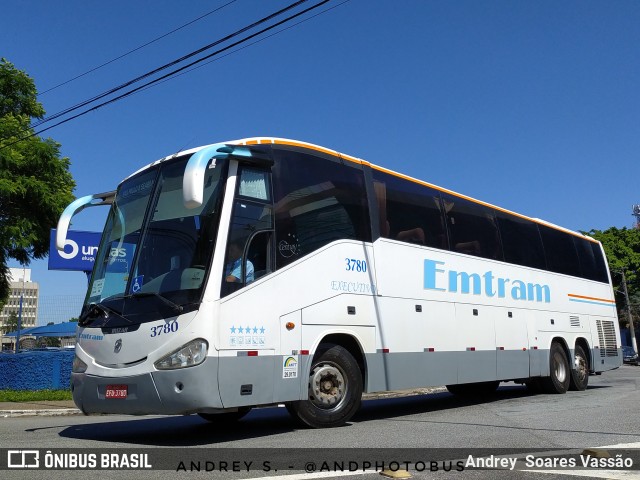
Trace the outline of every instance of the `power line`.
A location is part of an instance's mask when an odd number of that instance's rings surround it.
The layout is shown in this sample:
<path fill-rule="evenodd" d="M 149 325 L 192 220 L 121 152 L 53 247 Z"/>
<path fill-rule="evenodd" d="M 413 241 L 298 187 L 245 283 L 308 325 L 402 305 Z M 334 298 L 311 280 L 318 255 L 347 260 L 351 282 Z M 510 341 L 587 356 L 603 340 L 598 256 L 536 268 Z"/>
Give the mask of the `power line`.
<path fill-rule="evenodd" d="M 158 85 L 169 81 L 192 72 L 196 70 L 228 56 L 241 51 L 252 46 L 277 35 L 315 18 L 343 5 L 349 2 L 351 0 L 343 0 L 342 2 L 296 23 L 271 34 L 263 37 L 252 42 L 217 58 L 212 59 L 202 64 L 195 66 L 190 69 L 160 81 L 153 85 L 146 86 L 139 91 L 144 91 Z"/>
<path fill-rule="evenodd" d="M 44 95 L 60 87 L 72 82 L 123 58 L 156 42 L 202 19 L 236 2 L 238 0 L 231 0 L 225 4 L 194 19 L 168 32 L 122 54 L 85 72 L 52 87 L 44 91 L 39 93 L 40 96 Z"/>
<path fill-rule="evenodd" d="M 31 128 L 35 128 L 81 108 L 134 84 L 199 54 L 235 37 L 288 11 L 309 0 L 298 0 L 290 5 L 251 24 L 237 31 L 187 54 L 155 69 L 141 75 L 129 81 L 95 96 L 89 99 L 74 105 L 34 123 Z"/>
<path fill-rule="evenodd" d="M 107 105 L 118 101 L 170 78 L 212 57 L 242 44 L 264 33 L 280 26 L 325 4 L 332 0 L 324 0 L 238 41 L 166 74 L 109 100 L 94 106 L 43 129 L 20 138 L 15 141 L 0 148 L 1 150 L 33 136 L 38 135 L 57 126 L 61 125 Z M 110 94 L 123 89 L 150 76 L 221 43 L 241 34 L 303 3 L 308 0 L 300 0 L 277 12 L 268 16 L 221 39 L 165 65 L 121 85 L 102 94 L 96 96 L 89 100 L 76 105 L 54 115 L 37 124 L 39 125 L 52 120 L 72 111 L 76 110 Z M 326 9 L 322 14 L 332 9 Z"/>
<path fill-rule="evenodd" d="M 187 69 L 225 51 L 235 47 L 255 37 L 319 7 L 327 3 L 332 0 L 324 0 L 319 3 L 282 20 L 281 21 L 234 43 L 184 66 L 122 94 L 90 108 L 30 135 L 31 136 L 38 135 L 46 131 L 75 119 L 109 104 L 114 103 L 162 81 L 169 79 L 178 73 Z"/>

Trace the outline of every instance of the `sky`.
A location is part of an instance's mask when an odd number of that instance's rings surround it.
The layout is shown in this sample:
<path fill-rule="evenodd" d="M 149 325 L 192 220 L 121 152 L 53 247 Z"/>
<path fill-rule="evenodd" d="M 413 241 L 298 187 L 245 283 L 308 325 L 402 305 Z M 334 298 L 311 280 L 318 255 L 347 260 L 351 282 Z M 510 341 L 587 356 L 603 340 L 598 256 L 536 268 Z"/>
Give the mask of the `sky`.
<path fill-rule="evenodd" d="M 640 1 L 605 1 L 349 0 L 333 0 L 316 12 L 332 9 L 291 28 L 177 78 L 44 132 L 61 144 L 61 154 L 69 158 L 78 196 L 113 190 L 121 180 L 148 163 L 181 150 L 217 142 L 255 136 L 285 137 L 318 144 L 499 206 L 575 230 L 633 226 L 632 205 L 639 204 L 640 111 Z M 32 76 L 40 93 L 119 56 L 229 2 L 225 0 L 199 1 L 138 0 L 88 1 L 4 0 L 2 7 L 3 26 L 0 30 L 0 55 Z M 181 30 L 77 80 L 38 96 L 48 115 L 54 114 L 225 36 L 294 1 L 238 0 Z M 85 296 L 87 281 L 83 273 L 48 271 L 46 260 L 31 262 L 33 280 L 39 282 L 41 297 Z M 74 218 L 74 230 L 101 231 L 106 217 L 107 207 L 88 209 Z"/>

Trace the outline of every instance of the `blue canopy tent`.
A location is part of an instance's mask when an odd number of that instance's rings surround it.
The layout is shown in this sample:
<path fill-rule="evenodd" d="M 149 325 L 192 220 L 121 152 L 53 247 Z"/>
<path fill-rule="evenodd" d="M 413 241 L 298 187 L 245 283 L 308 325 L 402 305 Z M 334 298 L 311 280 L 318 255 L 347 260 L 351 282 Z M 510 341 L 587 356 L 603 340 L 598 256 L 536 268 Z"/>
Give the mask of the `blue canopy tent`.
<path fill-rule="evenodd" d="M 37 327 L 33 327 L 20 330 L 20 336 L 51 337 L 74 337 L 76 333 L 77 323 L 75 322 L 66 322 L 57 324 Z M 6 337 L 16 337 L 19 332 L 15 331 L 3 335 Z"/>
<path fill-rule="evenodd" d="M 19 330 L 20 337 L 31 334 L 29 332 L 39 327 L 28 327 L 30 328 L 26 328 Z M 14 332 L 10 332 L 3 335 L 5 337 L 16 337 L 18 333 L 18 331 L 12 331 Z"/>

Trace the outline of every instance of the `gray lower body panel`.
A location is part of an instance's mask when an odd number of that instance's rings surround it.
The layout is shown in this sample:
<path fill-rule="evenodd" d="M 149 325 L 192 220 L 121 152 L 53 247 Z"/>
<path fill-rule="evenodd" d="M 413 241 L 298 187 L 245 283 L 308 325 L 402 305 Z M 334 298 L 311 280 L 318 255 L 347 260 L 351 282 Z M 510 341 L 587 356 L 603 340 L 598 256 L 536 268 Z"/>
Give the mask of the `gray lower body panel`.
<path fill-rule="evenodd" d="M 217 382 L 218 364 L 216 357 L 208 357 L 203 363 L 197 366 L 173 370 L 161 371 L 126 377 L 102 377 L 77 373 L 72 374 L 72 389 L 74 402 L 84 413 L 150 414 L 184 414 L 211 411 L 222 408 Z M 108 385 L 126 385 L 128 391 L 125 399 L 107 399 L 105 395 Z"/>
<path fill-rule="evenodd" d="M 622 365 L 623 361 L 622 360 L 623 356 L 621 347 L 617 349 L 618 356 L 607 356 L 606 352 L 603 352 L 603 350 L 597 349 L 592 349 L 591 353 L 592 353 L 593 362 L 592 369 L 596 372 L 601 372 L 613 369 L 618 368 Z"/>
<path fill-rule="evenodd" d="M 486 351 L 479 351 L 390 353 L 378 353 L 366 354 L 367 372 L 365 391 L 370 392 L 477 382 L 518 380 L 548 374 L 548 350 L 528 350 L 524 351 L 508 350 Z"/>
<path fill-rule="evenodd" d="M 156 414 L 181 414 L 213 412 L 241 406 L 252 406 L 307 399 L 308 377 L 312 361 L 312 356 L 298 356 L 298 365 L 295 377 L 283 374 L 288 356 L 264 355 L 260 356 L 208 357 L 201 365 L 177 370 L 159 371 L 128 377 L 100 377 L 84 374 L 72 374 L 73 400 L 84 413 Z M 549 350 L 498 350 L 492 351 L 377 353 L 365 354 L 366 372 L 364 391 L 372 392 L 497 380 L 501 381 L 516 380 L 549 375 Z M 592 370 L 598 372 L 619 367 L 621 357 L 601 357 L 599 350 L 594 350 Z M 105 394 L 108 385 L 127 385 L 128 392 L 127 399 L 106 399 Z"/>

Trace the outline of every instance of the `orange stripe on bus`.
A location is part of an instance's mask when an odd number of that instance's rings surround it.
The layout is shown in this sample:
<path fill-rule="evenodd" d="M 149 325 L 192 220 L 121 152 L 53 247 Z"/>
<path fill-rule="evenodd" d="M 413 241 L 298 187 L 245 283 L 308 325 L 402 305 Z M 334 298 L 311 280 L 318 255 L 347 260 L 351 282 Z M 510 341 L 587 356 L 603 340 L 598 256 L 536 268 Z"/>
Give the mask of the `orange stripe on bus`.
<path fill-rule="evenodd" d="M 606 299 L 594 297 L 585 296 L 574 294 L 568 294 L 569 297 L 571 297 L 583 299 L 601 301 L 611 303 L 615 303 L 615 300 Z"/>

